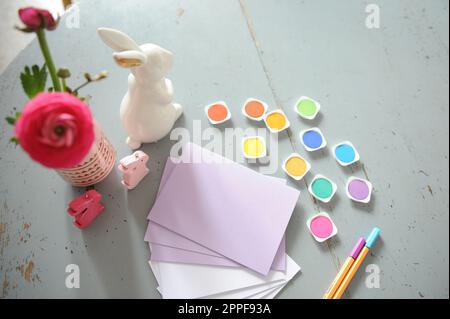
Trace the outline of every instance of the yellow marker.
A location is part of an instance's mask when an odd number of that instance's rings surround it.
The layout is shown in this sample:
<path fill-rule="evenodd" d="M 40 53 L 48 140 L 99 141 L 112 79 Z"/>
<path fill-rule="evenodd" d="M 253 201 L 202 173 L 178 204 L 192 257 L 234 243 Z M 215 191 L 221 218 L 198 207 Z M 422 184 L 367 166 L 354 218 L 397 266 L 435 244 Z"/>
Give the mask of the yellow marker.
<path fill-rule="evenodd" d="M 365 244 L 365 239 L 361 236 L 348 257 L 333 281 L 329 288 L 323 297 L 323 299 L 331 299 L 343 281 L 345 277 L 354 263 L 358 256 L 361 250 Z"/>
<path fill-rule="evenodd" d="M 350 268 L 347 274 L 344 278 L 341 285 L 340 285 L 332 299 L 340 299 L 342 295 L 345 291 L 348 286 L 356 273 L 359 267 L 370 250 L 366 247 L 364 247 L 360 253 L 360 254 L 353 264 Z"/>
<path fill-rule="evenodd" d="M 340 299 L 356 273 L 360 265 L 361 265 L 369 251 L 372 247 L 378 237 L 380 233 L 380 228 L 375 227 L 372 231 L 367 240 L 365 245 L 362 249 L 352 266 L 350 268 L 348 272 L 345 276 L 335 294 L 332 299 Z"/>
<path fill-rule="evenodd" d="M 254 136 L 250 137 L 247 137 L 243 139 L 242 144 L 243 152 L 245 157 L 250 159 L 259 158 L 266 156 L 267 152 L 266 151 L 266 147 L 264 139 L 258 136 Z"/>

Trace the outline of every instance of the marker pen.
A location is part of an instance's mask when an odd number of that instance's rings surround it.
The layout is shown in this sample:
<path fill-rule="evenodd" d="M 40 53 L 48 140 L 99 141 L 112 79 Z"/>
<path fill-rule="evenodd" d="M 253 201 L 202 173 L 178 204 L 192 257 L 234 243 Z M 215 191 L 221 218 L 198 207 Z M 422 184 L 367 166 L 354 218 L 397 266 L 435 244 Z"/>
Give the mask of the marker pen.
<path fill-rule="evenodd" d="M 347 258 L 343 265 L 325 294 L 324 293 L 323 299 L 331 299 L 342 282 L 345 276 L 348 272 L 362 249 L 365 246 L 366 242 L 364 238 L 360 237 L 356 244 Z"/>
<path fill-rule="evenodd" d="M 344 278 L 341 284 L 332 299 L 340 299 L 356 273 L 359 267 L 362 263 L 367 254 L 374 244 L 380 233 L 380 229 L 375 226 L 366 241 L 365 245 L 362 249 L 360 253 Z"/>

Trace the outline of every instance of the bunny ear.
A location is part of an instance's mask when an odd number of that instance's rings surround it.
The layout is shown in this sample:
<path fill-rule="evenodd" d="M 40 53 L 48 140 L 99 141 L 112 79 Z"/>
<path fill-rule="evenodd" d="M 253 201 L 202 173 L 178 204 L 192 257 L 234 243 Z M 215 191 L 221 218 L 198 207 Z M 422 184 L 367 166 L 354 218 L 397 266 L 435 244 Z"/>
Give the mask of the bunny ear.
<path fill-rule="evenodd" d="M 140 51 L 132 50 L 129 50 L 125 51 L 117 52 L 113 53 L 113 57 L 117 64 L 122 67 L 127 68 L 137 67 L 141 65 L 146 62 L 146 56 Z"/>
<path fill-rule="evenodd" d="M 97 32 L 102 40 L 106 44 L 115 51 L 118 52 L 128 50 L 136 50 L 141 51 L 141 50 L 136 42 L 123 32 L 114 29 L 108 28 L 98 28 Z"/>

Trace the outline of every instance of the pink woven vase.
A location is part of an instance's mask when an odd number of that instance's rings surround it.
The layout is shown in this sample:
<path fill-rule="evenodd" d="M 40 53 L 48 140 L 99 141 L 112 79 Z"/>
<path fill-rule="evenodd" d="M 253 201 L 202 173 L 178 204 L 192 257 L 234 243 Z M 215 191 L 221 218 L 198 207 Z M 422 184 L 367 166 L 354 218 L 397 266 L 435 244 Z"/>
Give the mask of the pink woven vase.
<path fill-rule="evenodd" d="M 83 187 L 93 185 L 100 182 L 107 177 L 115 165 L 116 157 L 116 151 L 103 132 L 100 126 L 94 121 L 95 140 L 89 152 L 81 162 L 75 167 L 67 169 L 56 169 L 57 173 L 66 181 L 74 186 Z"/>

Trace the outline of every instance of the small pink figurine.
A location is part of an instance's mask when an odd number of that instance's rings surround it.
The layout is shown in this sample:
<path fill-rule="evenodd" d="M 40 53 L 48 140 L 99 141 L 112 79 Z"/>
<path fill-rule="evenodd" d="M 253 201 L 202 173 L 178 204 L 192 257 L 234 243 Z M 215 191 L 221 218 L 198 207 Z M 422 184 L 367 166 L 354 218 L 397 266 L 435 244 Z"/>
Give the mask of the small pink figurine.
<path fill-rule="evenodd" d="M 141 180 L 148 174 L 149 170 L 146 165 L 149 158 L 147 154 L 142 151 L 137 151 L 130 155 L 125 157 L 121 159 L 118 168 L 123 174 L 123 178 L 122 183 L 126 188 L 130 190 L 136 187 Z"/>
<path fill-rule="evenodd" d="M 100 202 L 102 197 L 96 190 L 89 190 L 84 194 L 74 199 L 69 203 L 69 207 L 67 210 L 68 213 L 75 218 L 73 224 L 78 228 L 82 229 L 90 225 L 93 220 L 103 211 L 104 207 Z"/>

